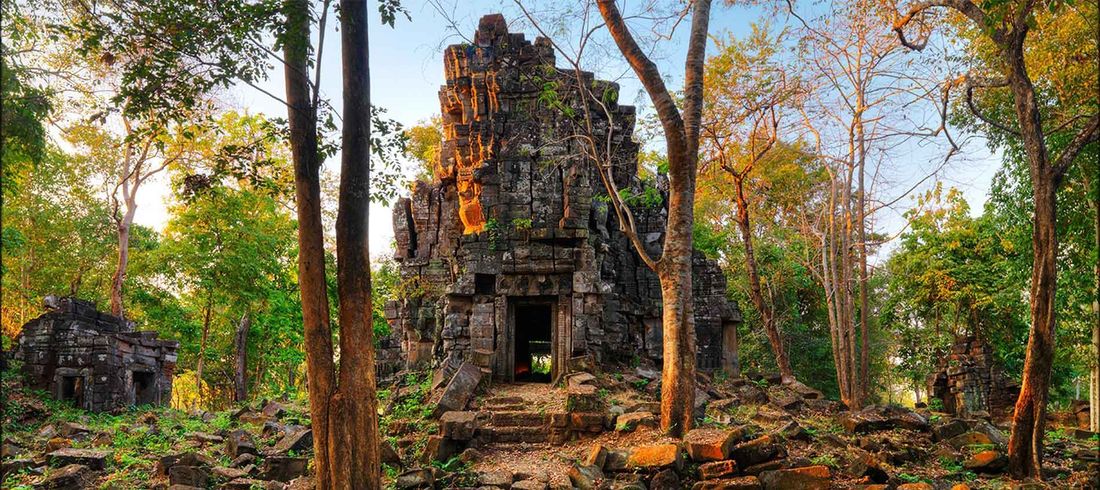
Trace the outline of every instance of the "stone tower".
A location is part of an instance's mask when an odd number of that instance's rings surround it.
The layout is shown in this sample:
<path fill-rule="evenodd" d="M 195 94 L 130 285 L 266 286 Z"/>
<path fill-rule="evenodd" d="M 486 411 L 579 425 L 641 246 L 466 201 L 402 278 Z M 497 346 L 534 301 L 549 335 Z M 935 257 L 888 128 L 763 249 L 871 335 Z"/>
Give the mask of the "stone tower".
<path fill-rule="evenodd" d="M 454 366 L 461 361 L 471 361 L 499 380 L 554 380 L 581 359 L 622 361 L 661 357 L 661 304 L 658 278 L 641 261 L 609 208 L 606 192 L 592 161 L 584 157 L 580 141 L 571 137 L 582 122 L 575 74 L 555 68 L 553 50 L 546 39 L 526 40 L 523 34 L 510 33 L 500 14 L 482 17 L 473 44 L 451 45 L 445 51 L 446 84 L 439 90 L 444 139 L 433 182 L 417 182 L 411 196 L 396 203 L 393 217 L 402 282 L 398 300 L 388 305 L 387 316 L 399 341 L 382 359 L 394 359 L 397 347 L 406 365 Z M 638 178 L 637 143 L 632 140 L 635 108 L 617 104 L 618 84 L 582 77 L 609 109 L 596 111 L 593 125 L 600 141 L 609 141 L 617 187 L 640 197 L 633 206 L 639 234 L 654 254 L 661 248 L 666 215 L 667 183 L 662 177 Z M 695 316 L 699 367 L 713 370 L 731 362 L 733 329 L 740 320 L 740 312 L 726 298 L 726 281 L 717 264 L 696 251 L 694 259 Z"/>

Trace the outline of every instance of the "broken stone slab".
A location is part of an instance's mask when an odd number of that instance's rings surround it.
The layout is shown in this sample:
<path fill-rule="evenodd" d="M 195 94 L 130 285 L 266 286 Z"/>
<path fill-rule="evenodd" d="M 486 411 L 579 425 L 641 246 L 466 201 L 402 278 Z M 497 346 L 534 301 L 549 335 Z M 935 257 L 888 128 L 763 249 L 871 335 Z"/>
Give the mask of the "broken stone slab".
<path fill-rule="evenodd" d="M 571 465 L 567 475 L 572 485 L 579 490 L 595 490 L 602 482 L 604 475 L 602 471 L 599 467 L 591 465 Z"/>
<path fill-rule="evenodd" d="M 828 490 L 831 486 L 830 482 L 831 472 L 827 466 L 819 465 L 814 466 L 767 471 L 760 474 L 759 478 L 764 490 Z"/>
<path fill-rule="evenodd" d="M 8 474 L 25 470 L 36 467 L 35 461 L 31 459 L 21 458 L 15 459 L 5 459 L 0 467 L 0 479 L 5 478 Z"/>
<path fill-rule="evenodd" d="M 478 427 L 477 418 L 477 412 L 471 411 L 449 411 L 442 414 L 439 419 L 440 429 L 440 434 L 445 437 L 459 441 L 467 441 L 473 438 Z"/>
<path fill-rule="evenodd" d="M 684 446 L 690 458 L 696 462 L 727 460 L 733 447 L 744 435 L 744 429 L 725 430 L 713 428 L 697 428 L 690 431 L 684 436 Z"/>
<path fill-rule="evenodd" d="M 463 411 L 480 383 L 483 375 L 482 371 L 472 363 L 464 362 L 458 369 L 447 384 L 439 401 L 433 415 L 437 417 L 448 411 Z"/>
<path fill-rule="evenodd" d="M 1008 442 L 1008 437 L 999 429 L 986 420 L 979 419 L 970 421 L 970 425 L 973 430 L 981 433 L 987 436 L 993 444 L 1000 446 L 1007 446 Z"/>
<path fill-rule="evenodd" d="M 201 466 L 190 466 L 177 464 L 171 467 L 168 472 L 169 479 L 169 483 L 173 485 L 183 485 L 202 488 L 206 487 L 210 476 L 206 469 Z"/>
<path fill-rule="evenodd" d="M 307 473 L 308 461 L 306 458 L 283 456 L 269 456 L 264 460 L 261 471 L 262 478 L 269 480 L 284 482 L 288 482 Z"/>
<path fill-rule="evenodd" d="M 616 418 L 615 427 L 615 431 L 626 432 L 632 432 L 641 426 L 648 427 L 657 427 L 659 422 L 657 418 L 654 414 L 647 412 L 633 412 L 620 415 Z"/>
<path fill-rule="evenodd" d="M 48 490 L 61 490 L 80 489 L 84 488 L 90 479 L 90 469 L 86 466 L 78 464 L 70 464 L 61 468 L 49 471 L 45 479 L 34 487 L 37 489 Z"/>
<path fill-rule="evenodd" d="M 248 465 L 256 463 L 258 458 L 256 454 L 248 453 L 244 453 L 232 460 L 230 465 L 235 468 L 242 468 Z"/>
<path fill-rule="evenodd" d="M 434 477 L 433 472 L 429 469 L 412 469 L 401 474 L 396 478 L 395 485 L 400 490 L 431 488 L 434 486 Z"/>
<path fill-rule="evenodd" d="M 863 477 L 868 478 L 871 482 L 881 484 L 885 483 L 889 480 L 889 476 L 882 468 L 882 463 L 878 458 L 866 451 L 856 448 L 850 448 L 847 455 L 848 461 L 847 472 L 858 477 Z"/>
<path fill-rule="evenodd" d="M 154 468 L 154 473 L 159 476 L 167 477 L 171 468 L 176 465 L 192 466 L 209 467 L 215 464 L 213 459 L 203 454 L 192 452 L 187 453 L 163 455 L 159 458 Z"/>
<path fill-rule="evenodd" d="M 48 440 L 45 446 L 45 452 L 50 453 L 63 448 L 69 448 L 73 446 L 73 442 L 71 439 L 60 437 L 55 437 Z"/>
<path fill-rule="evenodd" d="M 986 450 L 975 454 L 969 458 L 963 463 L 963 467 L 969 470 L 977 473 L 996 474 L 1003 472 L 1008 465 L 1008 460 L 1001 452 L 994 450 Z"/>
<path fill-rule="evenodd" d="M 669 469 L 659 471 L 651 480 L 648 489 L 649 490 L 681 490 L 683 487 L 676 471 Z"/>
<path fill-rule="evenodd" d="M 566 410 L 570 412 L 598 412 L 603 410 L 604 404 L 598 393 L 598 388 L 593 385 L 575 385 L 567 387 Z"/>
<path fill-rule="evenodd" d="M 86 435 L 90 433 L 91 429 L 84 425 L 74 422 L 65 422 L 59 425 L 59 434 L 65 437 L 72 438 L 78 438 Z"/>
<path fill-rule="evenodd" d="M 296 430 L 287 432 L 276 444 L 272 449 L 273 454 L 286 454 L 292 451 L 299 452 L 304 452 L 312 450 L 313 446 L 313 439 L 312 430 L 307 428 L 301 428 Z"/>
<path fill-rule="evenodd" d="M 244 468 L 235 468 L 219 466 L 212 469 L 212 473 L 221 479 L 230 480 L 247 477 L 250 472 Z"/>
<path fill-rule="evenodd" d="M 660 444 L 656 445 L 634 447 L 629 453 L 626 462 L 626 469 L 655 470 L 669 468 L 673 468 L 677 470 L 682 469 L 683 465 L 682 451 L 678 444 Z"/>
<path fill-rule="evenodd" d="M 737 445 L 730 452 L 729 457 L 737 461 L 738 465 L 743 468 L 747 468 L 754 465 L 772 460 L 780 454 L 780 449 L 771 436 L 765 435 Z"/>
<path fill-rule="evenodd" d="M 281 489 L 286 487 L 282 483 L 263 480 L 259 479 L 243 478 L 237 478 L 226 483 L 220 488 L 223 490 L 253 490 L 258 488 L 267 490 L 272 489 Z"/>
<path fill-rule="evenodd" d="M 759 479 L 755 476 L 743 476 L 718 480 L 702 481 L 696 483 L 692 486 L 692 490 L 759 490 L 762 488 Z"/>
<path fill-rule="evenodd" d="M 970 431 L 948 439 L 948 444 L 957 449 L 962 449 L 971 446 L 975 446 L 994 445 L 993 440 L 987 435 L 981 432 L 975 431 Z"/>
<path fill-rule="evenodd" d="M 382 440 L 380 444 L 381 446 L 381 462 L 385 464 L 395 465 L 399 465 L 402 463 L 400 456 L 392 445 L 386 440 Z"/>
<path fill-rule="evenodd" d="M 871 408 L 856 412 L 846 412 L 839 415 L 836 420 L 850 433 L 864 433 L 882 430 L 887 428 L 889 424 L 888 420 L 876 411 Z"/>
<path fill-rule="evenodd" d="M 111 452 L 106 450 L 79 449 L 73 448 L 62 448 L 47 454 L 47 458 L 51 466 L 82 465 L 93 471 L 99 471 L 105 468 L 107 459 L 111 456 Z"/>
<path fill-rule="evenodd" d="M 699 466 L 700 477 L 704 480 L 711 480 L 725 478 L 735 476 L 738 471 L 738 467 L 736 461 L 732 460 L 724 460 L 722 461 L 714 461 L 705 463 Z"/>
<path fill-rule="evenodd" d="M 234 458 L 246 453 L 259 454 L 255 443 L 250 433 L 244 430 L 239 429 L 231 432 L 226 439 L 226 456 Z"/>
<path fill-rule="evenodd" d="M 595 384 L 597 378 L 593 375 L 587 372 L 574 372 L 567 375 L 567 386 L 577 386 L 589 384 Z"/>
<path fill-rule="evenodd" d="M 795 440 L 808 441 L 812 439 L 810 433 L 805 429 L 795 420 L 791 420 L 775 432 L 786 440 L 794 441 Z"/>
<path fill-rule="evenodd" d="M 960 419 L 945 417 L 932 425 L 931 430 L 934 441 L 945 441 L 962 434 L 966 433 L 969 429 L 969 425 L 964 421 Z"/>
<path fill-rule="evenodd" d="M 220 444 L 224 442 L 224 438 L 220 436 L 203 432 L 194 432 L 189 435 L 188 438 L 193 441 L 197 442 L 201 444 Z"/>

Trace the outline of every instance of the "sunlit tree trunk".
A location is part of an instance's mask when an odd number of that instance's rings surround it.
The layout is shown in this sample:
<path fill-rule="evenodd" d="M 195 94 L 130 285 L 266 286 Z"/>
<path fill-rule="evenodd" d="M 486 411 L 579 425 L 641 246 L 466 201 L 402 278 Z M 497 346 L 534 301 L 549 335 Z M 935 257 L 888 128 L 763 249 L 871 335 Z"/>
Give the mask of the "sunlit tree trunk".
<path fill-rule="evenodd" d="M 653 263 L 644 248 L 636 247 L 648 265 L 654 268 L 660 281 L 662 294 L 663 361 L 661 411 L 661 428 L 672 436 L 681 436 L 692 427 L 695 389 L 695 341 L 692 287 L 692 271 L 694 202 L 703 90 L 703 71 L 710 11 L 710 0 L 696 0 L 692 2 L 692 26 L 689 38 L 682 114 L 671 96 L 657 67 L 636 42 L 613 0 L 597 0 L 597 6 L 615 43 L 641 81 L 655 107 L 664 130 L 669 161 L 669 198 L 667 227 L 661 259 Z"/>
<path fill-rule="evenodd" d="M 747 199 L 744 189 L 744 177 L 735 172 L 731 172 L 734 178 L 735 196 L 735 201 L 737 205 L 737 214 L 736 219 L 744 246 L 745 262 L 750 288 L 750 299 L 757 310 L 760 314 L 777 366 L 784 381 L 794 380 L 794 376 L 772 306 L 763 296 L 761 282 L 754 250 L 751 225 Z"/>
<path fill-rule="evenodd" d="M 323 490 L 337 488 L 331 474 L 330 435 L 331 428 L 330 417 L 331 397 L 336 385 L 324 259 L 323 227 L 321 215 L 320 164 L 317 135 L 317 113 L 311 99 L 310 83 L 308 78 L 311 22 L 310 6 L 308 0 L 287 0 L 284 6 L 287 21 L 284 46 L 286 101 L 288 109 L 289 142 L 294 163 L 299 246 L 298 269 L 303 322 L 306 363 L 314 449 L 314 468 L 317 488 Z"/>

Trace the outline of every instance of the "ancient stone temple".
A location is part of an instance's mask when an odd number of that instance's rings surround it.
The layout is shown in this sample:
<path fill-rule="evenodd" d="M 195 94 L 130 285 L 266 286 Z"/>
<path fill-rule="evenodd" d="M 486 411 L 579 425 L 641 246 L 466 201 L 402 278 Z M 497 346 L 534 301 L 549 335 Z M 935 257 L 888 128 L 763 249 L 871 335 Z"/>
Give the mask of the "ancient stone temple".
<path fill-rule="evenodd" d="M 974 336 L 963 336 L 956 339 L 949 354 L 939 362 L 937 371 L 928 378 L 928 392 L 930 397 L 942 400 L 945 412 L 958 416 L 969 416 L 979 412 L 985 412 L 998 417 L 1011 415 L 1019 392 L 1019 385 L 1013 380 L 997 365 L 991 348 L 988 344 Z"/>
<path fill-rule="evenodd" d="M 546 39 L 526 40 L 523 34 L 509 33 L 502 15 L 482 17 L 473 44 L 451 45 L 445 52 L 446 83 L 439 92 L 445 137 L 433 182 L 417 182 L 410 198 L 398 200 L 394 210 L 396 253 L 402 277 L 398 300 L 388 305 L 387 313 L 407 365 L 453 365 L 467 360 L 501 380 L 550 381 L 569 371 L 570 365 L 588 359 L 598 362 L 660 359 L 662 348 L 660 287 L 657 276 L 643 264 L 609 207 L 607 193 L 593 162 L 585 157 L 580 138 L 583 102 L 593 105 L 592 134 L 612 157 L 616 185 L 637 198 L 632 205 L 639 235 L 652 253 L 660 252 L 666 219 L 667 183 L 660 175 L 643 181 L 638 175 L 637 144 L 632 138 L 636 112 L 632 106 L 618 105 L 618 84 L 595 80 L 590 72 L 582 76 L 599 100 L 579 101 L 575 72 L 555 68 L 554 51 Z M 694 259 L 694 305 L 699 367 L 709 371 L 731 363 L 739 312 L 726 298 L 726 280 L 717 264 L 696 251 Z M 394 358 L 383 349 L 379 359 Z"/>
<path fill-rule="evenodd" d="M 25 324 L 16 339 L 13 358 L 22 361 L 27 385 L 32 388 L 46 390 L 56 399 L 73 401 L 76 406 L 93 411 L 108 411 L 132 405 L 162 405 L 170 402 L 178 345 L 176 341 L 158 340 L 156 332 L 134 332 L 132 323 L 111 315 L 99 312 L 91 302 L 76 299 L 47 297 L 46 303 L 47 313 Z"/>

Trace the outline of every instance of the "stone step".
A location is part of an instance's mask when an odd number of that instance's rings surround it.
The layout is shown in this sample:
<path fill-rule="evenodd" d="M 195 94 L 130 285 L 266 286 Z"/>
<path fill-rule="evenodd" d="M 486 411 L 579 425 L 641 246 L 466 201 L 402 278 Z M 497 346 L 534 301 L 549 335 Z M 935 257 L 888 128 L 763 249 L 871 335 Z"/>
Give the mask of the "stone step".
<path fill-rule="evenodd" d="M 492 411 L 489 421 L 489 425 L 496 427 L 540 427 L 549 424 L 549 415 L 543 413 L 527 411 Z"/>
<path fill-rule="evenodd" d="M 550 432 L 547 428 L 542 426 L 534 427 L 496 427 L 490 426 L 478 428 L 478 437 L 487 442 L 494 443 L 526 443 L 537 444 L 549 442 Z"/>

